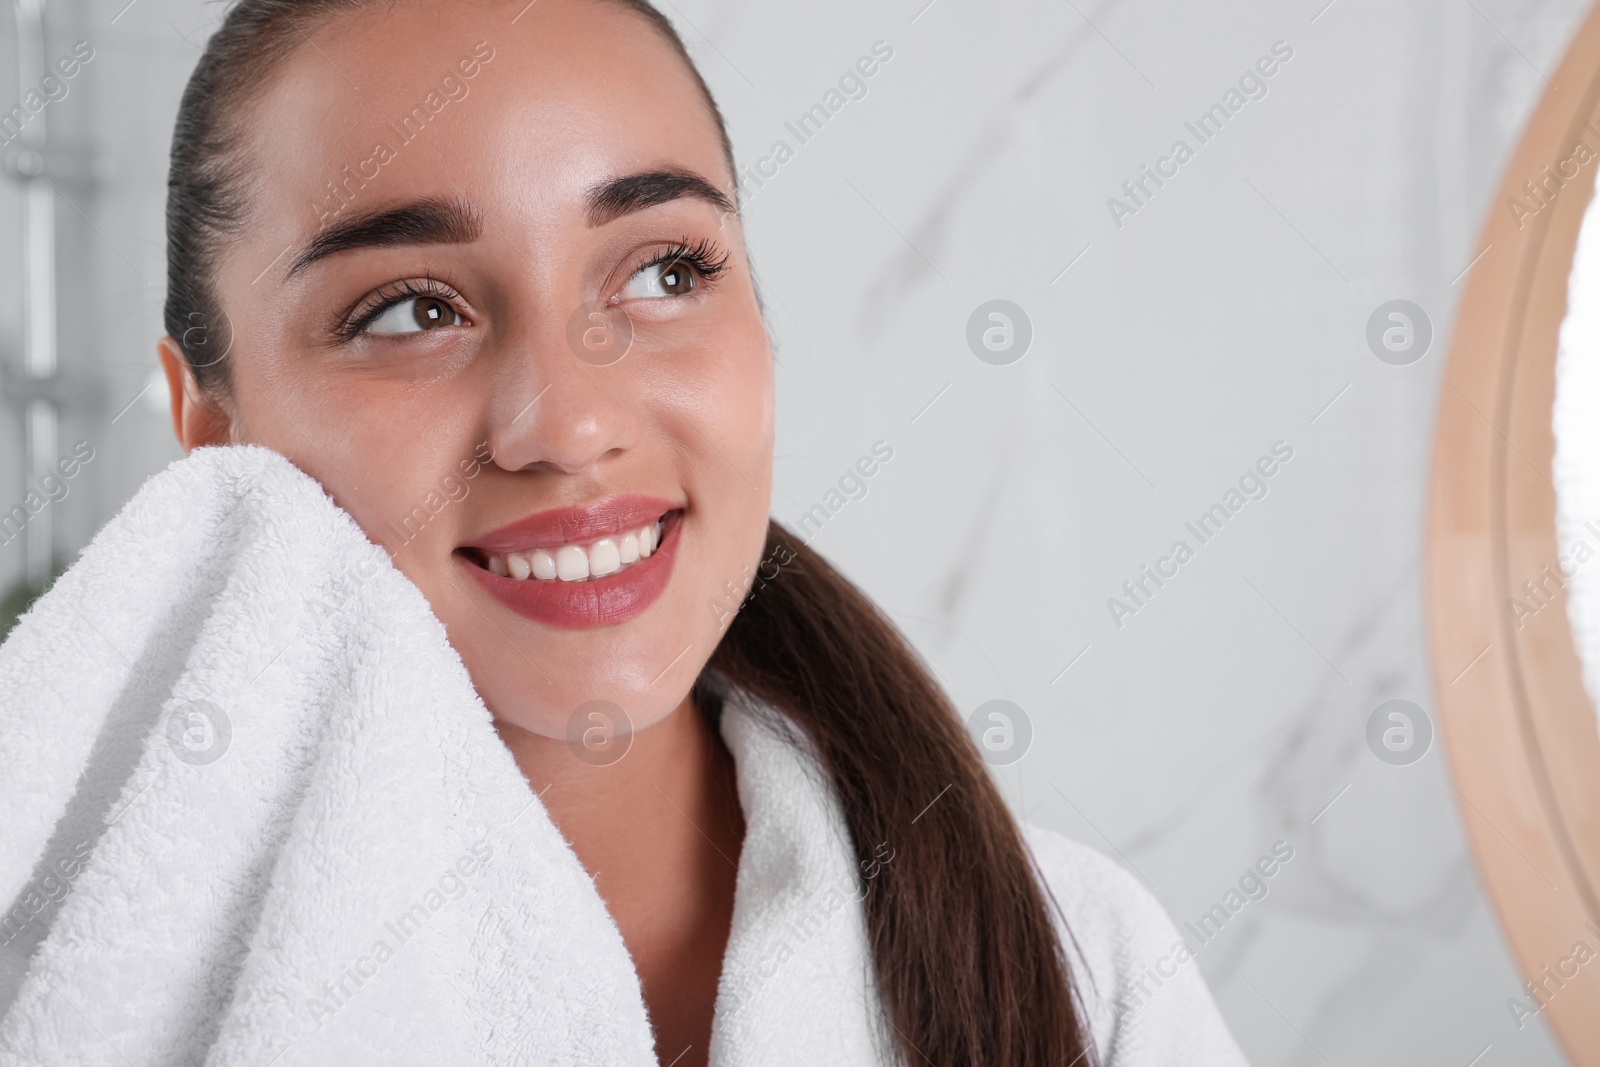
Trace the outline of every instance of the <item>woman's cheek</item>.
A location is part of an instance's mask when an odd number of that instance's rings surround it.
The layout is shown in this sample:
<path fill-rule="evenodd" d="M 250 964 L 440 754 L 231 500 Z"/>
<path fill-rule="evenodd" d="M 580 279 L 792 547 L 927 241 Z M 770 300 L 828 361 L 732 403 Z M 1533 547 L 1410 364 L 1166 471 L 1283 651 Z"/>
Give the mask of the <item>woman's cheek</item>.
<path fill-rule="evenodd" d="M 694 386 L 695 401 L 701 406 L 704 425 L 715 425 L 720 433 L 719 445 L 724 442 L 756 463 L 770 453 L 774 419 L 774 386 L 771 351 L 764 329 L 747 328 L 728 327 L 706 350 L 705 369 Z M 751 481 L 762 483 L 752 475 Z"/>
<path fill-rule="evenodd" d="M 427 559 L 453 550 L 461 503 L 470 488 L 459 476 L 458 459 L 469 455 L 473 443 L 464 441 L 458 419 L 451 417 L 451 398 L 437 390 L 396 389 L 393 383 L 350 376 L 345 380 L 314 380 L 265 374 L 245 395 L 269 399 L 248 412 L 249 441 L 279 451 L 317 481 L 354 520 L 371 541 L 388 549 L 396 566 L 415 580 Z"/>
<path fill-rule="evenodd" d="M 761 333 L 754 342 L 729 329 L 726 335 L 695 350 L 679 350 L 673 369 L 670 435 L 693 466 L 684 472 L 692 506 L 699 507 L 698 532 L 703 544 L 684 574 L 695 611 L 696 640 L 714 643 L 741 602 L 764 548 L 770 498 L 773 409 L 771 359 Z"/>

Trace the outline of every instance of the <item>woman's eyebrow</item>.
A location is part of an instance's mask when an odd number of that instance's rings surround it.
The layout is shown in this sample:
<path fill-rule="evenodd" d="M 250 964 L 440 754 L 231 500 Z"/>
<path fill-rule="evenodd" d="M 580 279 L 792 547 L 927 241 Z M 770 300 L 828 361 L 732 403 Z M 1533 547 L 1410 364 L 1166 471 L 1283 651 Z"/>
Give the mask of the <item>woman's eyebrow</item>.
<path fill-rule="evenodd" d="M 588 223 L 592 228 L 604 225 L 626 214 L 659 204 L 686 197 L 702 200 L 729 214 L 737 210 L 731 200 L 711 182 L 693 172 L 670 169 L 658 169 L 611 179 L 597 184 L 588 193 Z"/>
<path fill-rule="evenodd" d="M 478 238 L 482 227 L 478 212 L 465 199 L 428 197 L 394 207 L 372 210 L 335 223 L 321 230 L 290 264 L 285 277 L 291 277 L 319 260 L 340 252 L 367 247 L 412 244 L 470 243 Z"/>

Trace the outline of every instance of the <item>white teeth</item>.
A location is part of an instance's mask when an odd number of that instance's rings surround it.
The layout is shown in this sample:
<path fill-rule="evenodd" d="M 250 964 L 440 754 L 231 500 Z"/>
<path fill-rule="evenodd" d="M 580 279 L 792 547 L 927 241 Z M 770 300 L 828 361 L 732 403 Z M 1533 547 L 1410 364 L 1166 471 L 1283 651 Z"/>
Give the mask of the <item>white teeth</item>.
<path fill-rule="evenodd" d="M 588 570 L 595 577 L 600 577 L 616 572 L 621 569 L 620 551 L 615 540 L 606 537 L 589 547 L 588 554 Z"/>
<path fill-rule="evenodd" d="M 541 548 L 486 557 L 485 566 L 491 573 L 519 581 L 528 579 L 576 582 L 610 575 L 651 556 L 659 547 L 662 523 L 658 522 L 586 545 L 570 544 L 551 549 Z"/>
<path fill-rule="evenodd" d="M 566 545 L 559 548 L 555 554 L 557 577 L 563 581 L 580 581 L 589 577 L 589 561 L 587 553 L 580 546 Z"/>

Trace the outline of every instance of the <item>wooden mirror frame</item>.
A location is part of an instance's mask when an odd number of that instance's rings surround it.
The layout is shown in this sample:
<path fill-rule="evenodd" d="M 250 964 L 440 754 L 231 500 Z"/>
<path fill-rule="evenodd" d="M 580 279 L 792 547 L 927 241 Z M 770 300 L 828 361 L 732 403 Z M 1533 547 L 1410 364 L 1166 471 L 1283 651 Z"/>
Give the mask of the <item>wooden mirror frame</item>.
<path fill-rule="evenodd" d="M 1511 598 L 1527 599 L 1522 583 L 1555 572 L 1560 558 L 1552 469 L 1556 355 L 1578 234 L 1600 164 L 1600 8 L 1598 4 L 1586 17 L 1528 124 L 1497 191 L 1462 294 L 1438 403 L 1425 548 L 1426 602 L 1438 717 L 1456 799 L 1484 883 L 1524 977 L 1544 990 L 1537 999 L 1523 990 L 1575 1065 L 1600 1067 L 1600 722 L 1585 690 L 1562 587 L 1532 616 L 1513 617 Z M 1581 964 L 1572 960 L 1579 941 L 1597 956 Z M 1584 164 L 1574 162 L 1574 146 L 1581 141 L 1593 153 Z"/>

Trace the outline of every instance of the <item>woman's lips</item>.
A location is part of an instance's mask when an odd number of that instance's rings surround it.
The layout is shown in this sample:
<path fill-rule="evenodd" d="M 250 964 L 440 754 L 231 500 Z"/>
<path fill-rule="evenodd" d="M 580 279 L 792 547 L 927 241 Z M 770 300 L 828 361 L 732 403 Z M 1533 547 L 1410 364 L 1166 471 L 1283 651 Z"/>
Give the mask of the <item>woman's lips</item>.
<path fill-rule="evenodd" d="M 511 553 L 540 548 L 553 549 L 562 545 L 587 543 L 655 522 L 681 506 L 665 499 L 641 495 L 618 495 L 590 505 L 560 508 L 543 511 L 496 530 L 462 546 L 467 549 L 480 549 L 487 553 Z"/>
<path fill-rule="evenodd" d="M 457 558 L 485 590 L 523 617 L 558 628 L 579 629 L 620 624 L 639 615 L 659 597 L 668 582 L 681 533 L 682 511 L 665 500 L 643 497 L 614 498 L 592 507 L 544 512 L 497 531 L 457 550 Z M 579 580 L 526 576 L 526 560 L 541 556 L 545 575 L 558 560 L 567 579 L 583 572 L 589 561 L 612 572 Z M 652 530 L 659 519 L 659 541 L 646 554 L 637 550 L 640 528 Z M 503 573 L 507 559 L 512 561 L 510 574 Z M 616 556 L 619 543 L 622 548 L 620 560 Z M 576 546 L 587 546 L 587 555 Z"/>

